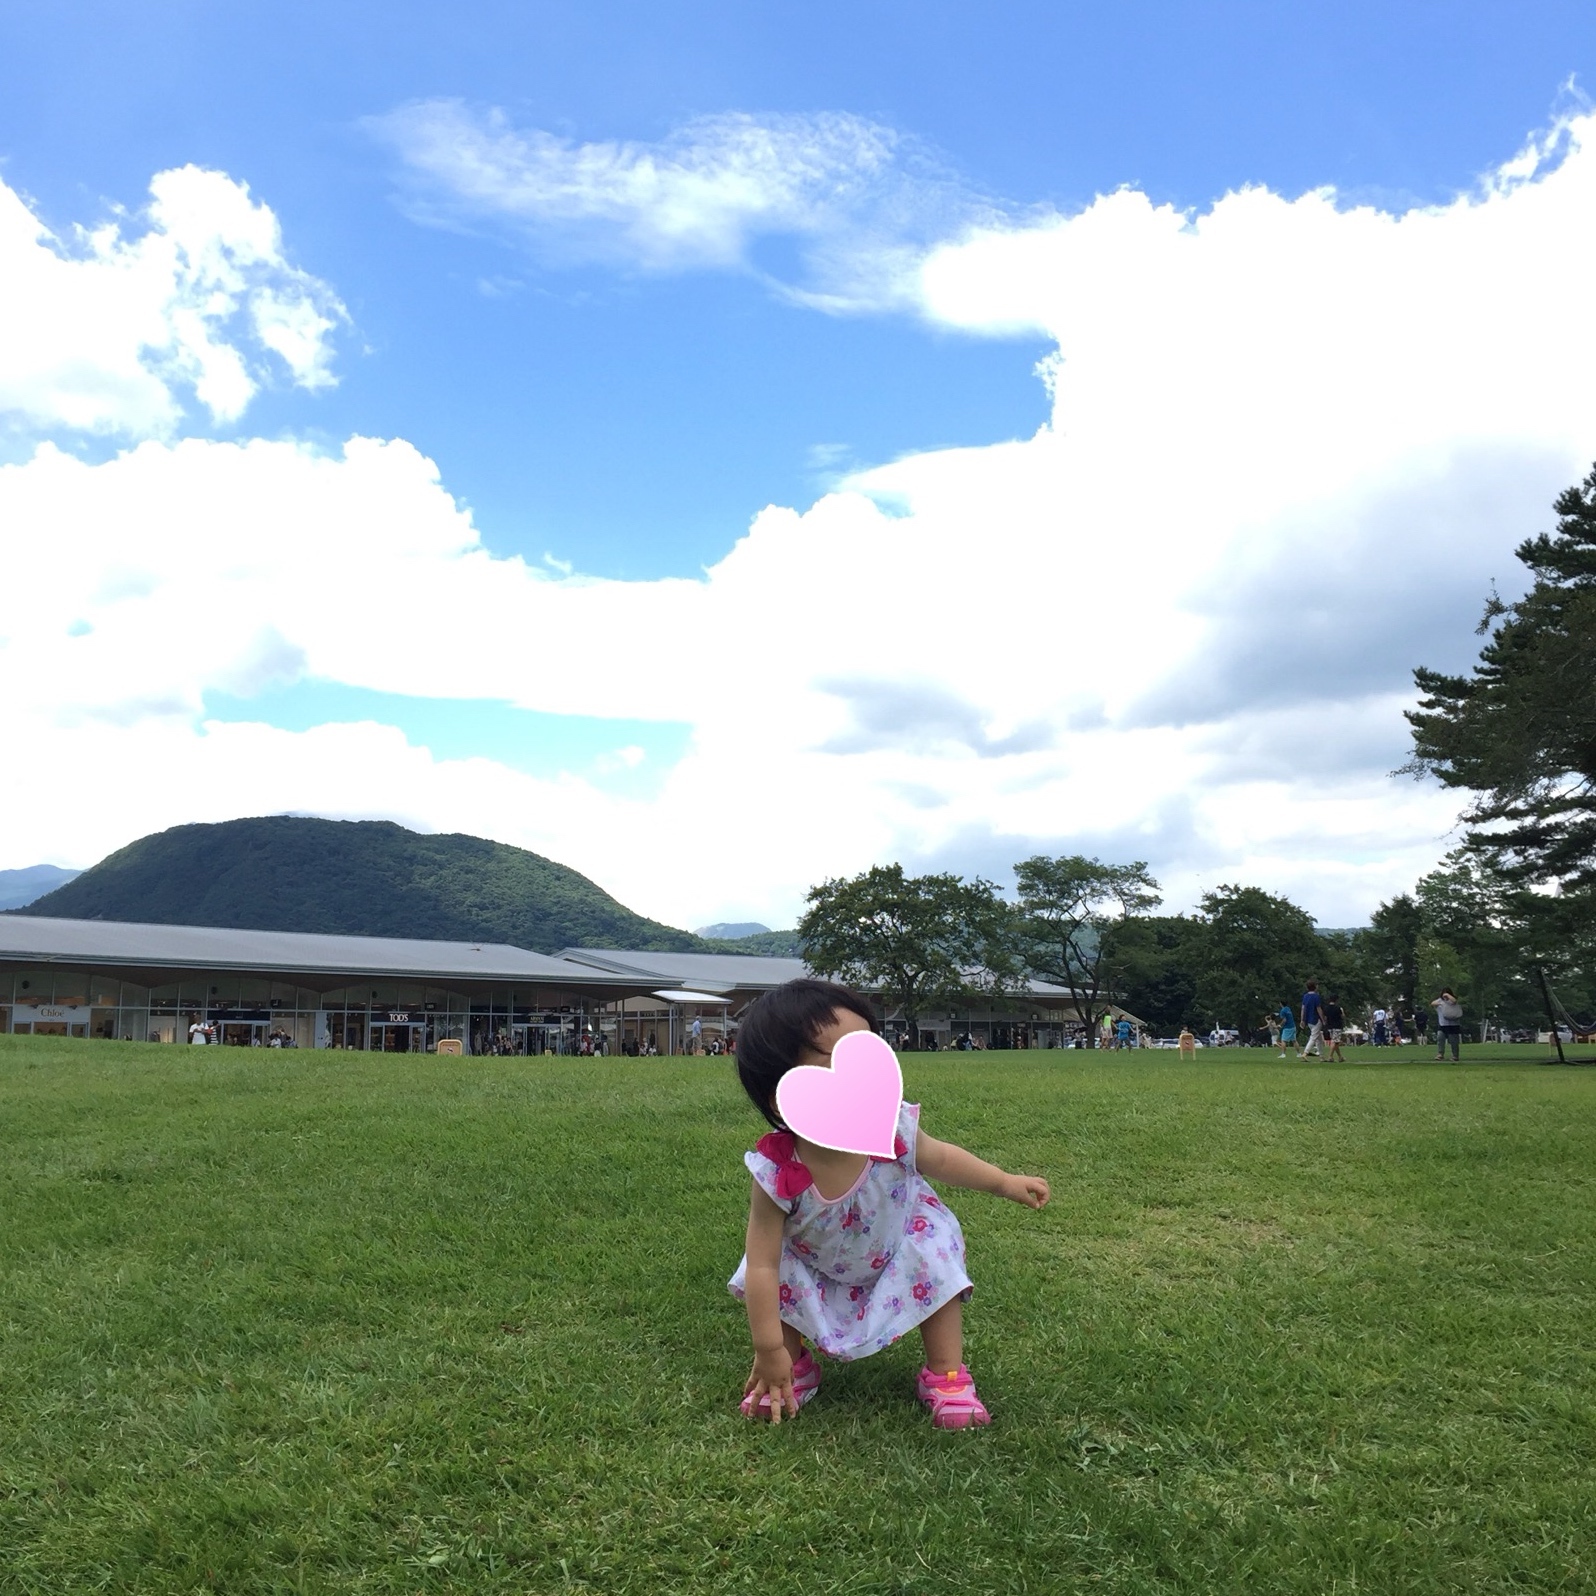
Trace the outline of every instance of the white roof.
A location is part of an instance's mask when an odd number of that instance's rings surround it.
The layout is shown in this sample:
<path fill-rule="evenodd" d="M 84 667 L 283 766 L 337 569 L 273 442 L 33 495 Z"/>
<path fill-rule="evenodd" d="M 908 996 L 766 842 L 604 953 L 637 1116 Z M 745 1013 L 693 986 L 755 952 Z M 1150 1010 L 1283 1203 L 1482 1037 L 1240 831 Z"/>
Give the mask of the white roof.
<path fill-rule="evenodd" d="M 799 958 L 723 953 L 654 952 L 643 950 L 617 950 L 570 947 L 561 950 L 559 958 L 618 974 L 656 977 L 661 985 L 671 980 L 700 993 L 730 994 L 762 991 L 815 973 Z M 1022 992 L 1011 993 L 999 1002 L 1014 1003 L 1028 999 L 1051 1009 L 1067 1004 L 1069 995 L 1063 987 L 1033 979 Z M 710 996 L 701 1001 L 723 1001 L 719 996 Z"/>
<path fill-rule="evenodd" d="M 615 992 L 648 990 L 657 980 L 639 982 L 505 944 L 452 942 L 52 918 L 0 913 L 0 961 L 44 962 L 137 969 L 259 971 L 310 978 L 306 984 L 339 976 L 381 976 L 438 981 L 486 981 Z"/>
<path fill-rule="evenodd" d="M 145 972 L 228 970 L 292 976 L 313 987 L 342 985 L 346 978 L 385 977 L 438 983 L 490 982 L 588 992 L 596 997 L 654 994 L 675 1002 L 741 1006 L 748 996 L 812 974 L 802 959 L 756 955 L 569 948 L 552 957 L 506 944 L 454 942 L 39 917 L 0 912 L 0 962 L 55 963 Z M 1067 995 L 1060 988 L 1033 981 L 1025 997 L 1055 1009 Z"/>
<path fill-rule="evenodd" d="M 621 974 L 651 977 L 655 987 L 675 983 L 700 991 L 723 992 L 763 990 L 812 974 L 802 959 L 739 954 L 660 952 L 641 950 L 614 950 L 571 947 L 562 950 L 559 957 L 589 968 Z"/>

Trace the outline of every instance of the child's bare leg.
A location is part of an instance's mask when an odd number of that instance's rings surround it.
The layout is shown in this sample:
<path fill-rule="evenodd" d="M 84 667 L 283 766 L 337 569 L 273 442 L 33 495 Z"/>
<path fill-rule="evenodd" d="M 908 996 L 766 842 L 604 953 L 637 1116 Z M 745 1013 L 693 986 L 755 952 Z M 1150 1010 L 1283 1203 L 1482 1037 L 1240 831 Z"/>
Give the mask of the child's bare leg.
<path fill-rule="evenodd" d="M 782 1326 L 784 1345 L 789 1355 L 796 1364 L 804 1349 L 801 1335 L 793 1326 L 783 1321 Z"/>
<path fill-rule="evenodd" d="M 920 1325 L 924 1347 L 926 1367 L 939 1375 L 956 1370 L 963 1364 L 962 1327 L 962 1300 L 956 1296 Z"/>

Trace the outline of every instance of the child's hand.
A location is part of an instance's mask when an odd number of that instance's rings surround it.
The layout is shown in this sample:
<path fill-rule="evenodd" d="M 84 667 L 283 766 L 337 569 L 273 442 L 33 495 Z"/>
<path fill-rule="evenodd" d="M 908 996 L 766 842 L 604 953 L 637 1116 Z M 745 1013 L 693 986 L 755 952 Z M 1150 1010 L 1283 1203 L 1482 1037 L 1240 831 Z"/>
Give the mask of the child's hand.
<path fill-rule="evenodd" d="M 1005 1185 L 1001 1194 L 1010 1200 L 1035 1209 L 1045 1206 L 1050 1196 L 1049 1183 L 1045 1178 L 1031 1175 L 1007 1175 L 1005 1179 Z"/>
<path fill-rule="evenodd" d="M 767 1352 L 756 1352 L 752 1370 L 745 1386 L 745 1405 L 750 1417 L 760 1417 L 760 1399 L 768 1395 L 770 1423 L 780 1425 L 784 1405 L 795 1418 L 799 1410 L 794 1384 L 792 1359 L 784 1345 Z"/>

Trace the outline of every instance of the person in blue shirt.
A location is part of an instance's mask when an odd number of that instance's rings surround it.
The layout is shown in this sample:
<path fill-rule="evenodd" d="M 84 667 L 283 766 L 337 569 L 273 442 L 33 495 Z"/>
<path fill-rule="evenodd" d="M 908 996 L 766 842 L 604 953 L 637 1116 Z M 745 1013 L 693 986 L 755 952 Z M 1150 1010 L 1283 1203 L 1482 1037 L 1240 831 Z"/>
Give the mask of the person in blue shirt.
<path fill-rule="evenodd" d="M 1115 1023 L 1115 1042 L 1116 1050 L 1127 1050 L 1131 1048 L 1132 1042 L 1133 1029 L 1128 1019 L 1122 1017 Z"/>
<path fill-rule="evenodd" d="M 1308 1034 L 1298 1058 L 1305 1060 L 1310 1052 L 1322 1059 L 1323 1017 L 1323 1003 L 1317 988 L 1317 981 L 1309 980 L 1301 1004 L 1301 1022 L 1303 1030 Z"/>
<path fill-rule="evenodd" d="M 1282 1004 L 1278 1015 L 1280 1026 L 1279 1038 L 1281 1050 L 1279 1056 L 1282 1058 L 1286 1057 L 1286 1048 L 1296 1045 L 1296 1022 L 1294 1014 L 1288 1005 Z"/>

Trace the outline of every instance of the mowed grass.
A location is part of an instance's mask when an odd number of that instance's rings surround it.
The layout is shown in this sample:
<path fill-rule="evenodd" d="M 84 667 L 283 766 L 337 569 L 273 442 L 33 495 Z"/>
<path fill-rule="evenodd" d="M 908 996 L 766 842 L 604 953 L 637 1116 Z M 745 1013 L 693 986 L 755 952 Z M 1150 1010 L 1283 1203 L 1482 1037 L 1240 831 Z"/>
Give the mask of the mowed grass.
<path fill-rule="evenodd" d="M 1521 1062 L 1296 1064 L 1262 1053 L 909 1055 L 905 1081 L 930 1130 L 1053 1183 L 1043 1213 L 956 1193 L 978 1291 L 968 1313 L 968 1358 L 996 1420 L 984 1433 L 933 1433 L 912 1399 L 918 1337 L 866 1362 L 829 1367 L 819 1400 L 778 1432 L 743 1421 L 735 1408 L 749 1356 L 744 1318 L 723 1285 L 739 1255 L 747 1198 L 740 1156 L 760 1130 L 723 1060 L 456 1060 L 4 1039 L 0 1050 L 0 1590 L 158 1592 L 1277 1592 L 1589 1591 L 1596 1517 L 1596 1073 Z"/>

